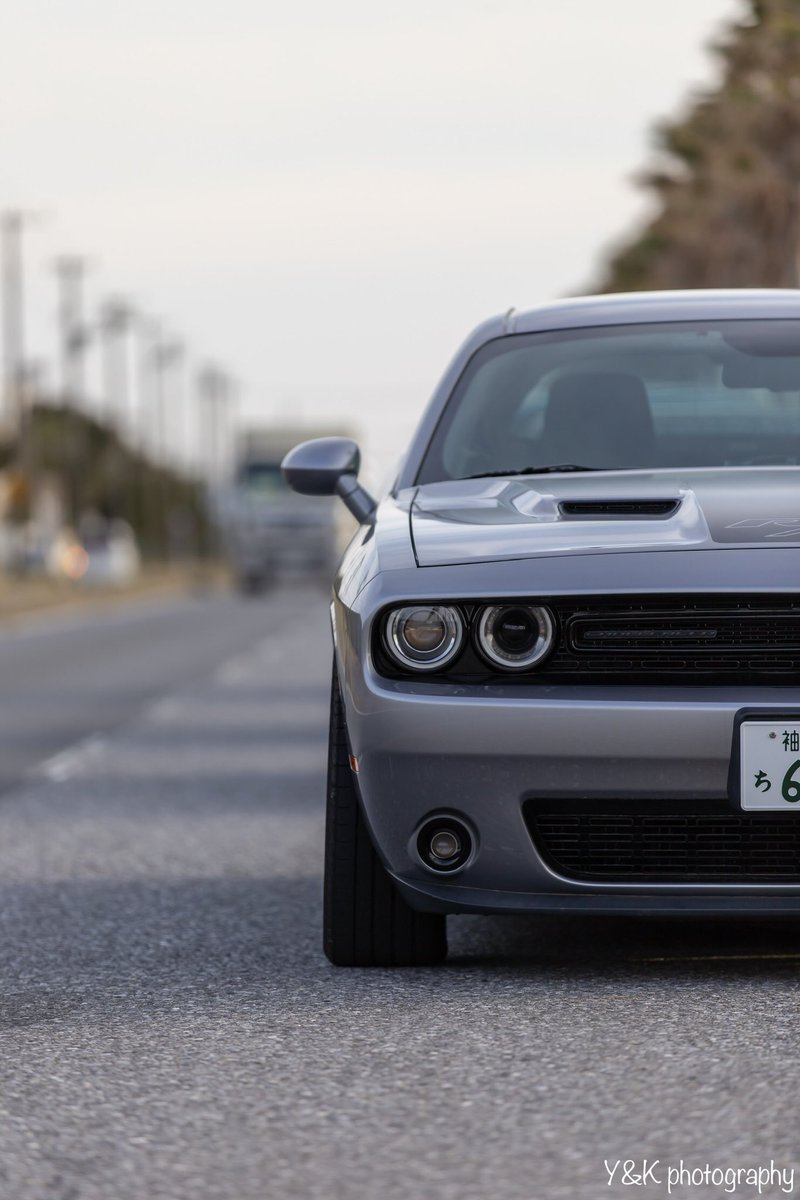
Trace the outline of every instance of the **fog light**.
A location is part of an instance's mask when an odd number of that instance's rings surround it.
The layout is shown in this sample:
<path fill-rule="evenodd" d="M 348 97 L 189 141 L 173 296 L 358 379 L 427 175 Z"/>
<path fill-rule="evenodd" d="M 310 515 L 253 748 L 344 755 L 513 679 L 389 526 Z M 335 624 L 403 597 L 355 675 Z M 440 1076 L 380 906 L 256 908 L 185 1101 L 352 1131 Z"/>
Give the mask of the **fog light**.
<path fill-rule="evenodd" d="M 472 856 L 473 838 L 465 823 L 453 816 L 443 814 L 428 819 L 418 831 L 416 839 L 416 849 L 420 859 L 428 868 L 440 872 L 453 872 L 464 866 Z"/>
<path fill-rule="evenodd" d="M 454 831 L 446 829 L 434 833 L 430 841 L 430 851 L 433 857 L 440 860 L 450 860 L 459 854 L 461 847 L 460 839 Z"/>

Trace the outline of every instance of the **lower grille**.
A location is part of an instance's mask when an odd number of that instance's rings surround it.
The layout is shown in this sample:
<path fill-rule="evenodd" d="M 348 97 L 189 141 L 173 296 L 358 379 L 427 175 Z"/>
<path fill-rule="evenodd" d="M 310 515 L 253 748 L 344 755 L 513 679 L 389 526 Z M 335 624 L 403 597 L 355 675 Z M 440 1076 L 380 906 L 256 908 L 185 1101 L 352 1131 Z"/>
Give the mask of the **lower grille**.
<path fill-rule="evenodd" d="M 581 880 L 633 882 L 782 882 L 800 883 L 800 812 L 744 813 L 733 811 L 726 801 L 546 800 L 528 800 L 524 807 L 525 820 L 535 846 L 546 863 L 559 874 Z"/>

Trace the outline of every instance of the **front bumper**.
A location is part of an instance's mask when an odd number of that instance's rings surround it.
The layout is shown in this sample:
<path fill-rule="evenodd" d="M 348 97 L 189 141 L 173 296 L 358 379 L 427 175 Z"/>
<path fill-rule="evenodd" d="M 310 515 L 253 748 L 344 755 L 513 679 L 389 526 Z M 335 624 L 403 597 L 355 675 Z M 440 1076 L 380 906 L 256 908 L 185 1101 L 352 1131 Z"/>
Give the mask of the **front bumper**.
<path fill-rule="evenodd" d="M 500 686 L 468 687 L 384 680 L 350 658 L 343 687 L 351 747 L 358 764 L 358 782 L 365 816 L 379 854 L 409 903 L 422 910 L 476 912 L 574 911 L 685 914 L 800 912 L 800 883 L 640 883 L 621 880 L 582 881 L 557 874 L 539 855 L 523 818 L 523 801 L 532 795 L 556 801 L 560 798 L 710 801 L 727 797 L 734 718 L 741 708 L 795 711 L 800 705 L 800 687 L 728 688 L 564 687 Z M 426 817 L 445 812 L 459 815 L 475 833 L 477 852 L 460 872 L 445 877 L 422 865 L 416 853 L 416 833 Z"/>
<path fill-rule="evenodd" d="M 688 887 L 682 891 L 655 888 L 617 891 L 610 888 L 600 890 L 521 892 L 460 887 L 456 885 L 439 886 L 426 882 L 420 885 L 393 874 L 395 884 L 409 905 L 421 911 L 442 913 L 511 914 L 540 913 L 677 917 L 755 916 L 800 916 L 800 894 L 797 889 L 783 886 L 758 889 L 753 887 Z"/>

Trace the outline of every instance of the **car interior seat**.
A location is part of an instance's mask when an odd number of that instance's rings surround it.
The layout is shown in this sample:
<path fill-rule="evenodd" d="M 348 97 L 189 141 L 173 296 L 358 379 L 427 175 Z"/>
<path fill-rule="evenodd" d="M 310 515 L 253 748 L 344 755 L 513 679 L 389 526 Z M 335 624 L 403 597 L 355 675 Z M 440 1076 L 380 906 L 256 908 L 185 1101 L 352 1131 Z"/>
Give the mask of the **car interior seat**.
<path fill-rule="evenodd" d="M 654 466 L 656 458 L 656 439 L 647 390 L 644 383 L 637 375 L 618 372 L 584 372 L 562 376 L 551 385 L 545 409 L 539 456 L 540 465 L 569 463 L 602 468 Z"/>

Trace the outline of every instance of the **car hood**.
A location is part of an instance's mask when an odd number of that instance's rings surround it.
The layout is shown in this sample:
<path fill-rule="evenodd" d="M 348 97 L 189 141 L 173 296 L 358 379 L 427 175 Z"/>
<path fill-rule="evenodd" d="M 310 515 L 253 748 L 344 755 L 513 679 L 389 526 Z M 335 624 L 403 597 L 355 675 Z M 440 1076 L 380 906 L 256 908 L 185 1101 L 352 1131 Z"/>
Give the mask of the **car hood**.
<path fill-rule="evenodd" d="M 411 531 L 419 567 L 538 557 L 559 554 L 575 555 L 604 552 L 700 549 L 751 546 L 800 546 L 800 467 L 742 467 L 673 471 L 615 471 L 528 477 L 515 476 L 428 484 L 418 488 L 411 506 Z"/>

